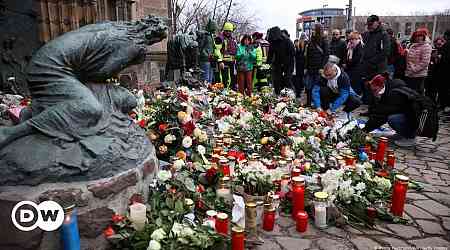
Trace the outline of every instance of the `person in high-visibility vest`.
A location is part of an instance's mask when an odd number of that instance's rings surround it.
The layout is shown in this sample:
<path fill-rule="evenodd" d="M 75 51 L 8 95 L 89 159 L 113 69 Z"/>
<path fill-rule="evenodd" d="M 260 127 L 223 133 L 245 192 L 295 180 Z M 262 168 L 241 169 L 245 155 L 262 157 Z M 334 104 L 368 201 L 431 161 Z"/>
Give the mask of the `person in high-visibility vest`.
<path fill-rule="evenodd" d="M 253 82 L 254 86 L 259 90 L 264 86 L 268 86 L 268 74 L 270 70 L 270 66 L 267 62 L 267 55 L 268 49 L 270 44 L 265 40 L 263 38 L 263 34 L 258 32 L 252 33 L 253 45 L 256 50 L 256 66 L 254 70 L 253 78 Z"/>
<path fill-rule="evenodd" d="M 218 67 L 220 71 L 221 82 L 226 86 L 230 88 L 236 89 L 235 60 L 237 49 L 237 44 L 236 40 L 231 33 L 234 31 L 234 26 L 231 22 L 226 22 L 223 27 L 223 31 L 215 40 L 216 49 L 214 54 L 217 58 Z"/>

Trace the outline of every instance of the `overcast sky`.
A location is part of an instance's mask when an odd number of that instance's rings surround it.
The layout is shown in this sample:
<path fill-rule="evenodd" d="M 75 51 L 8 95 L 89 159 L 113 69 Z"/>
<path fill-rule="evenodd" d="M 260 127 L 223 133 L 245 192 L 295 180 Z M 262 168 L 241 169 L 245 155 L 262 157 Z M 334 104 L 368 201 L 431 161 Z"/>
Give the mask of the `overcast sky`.
<path fill-rule="evenodd" d="M 348 4 L 348 0 L 330 0 L 326 1 L 322 0 L 244 0 L 240 3 L 245 3 L 249 9 L 254 11 L 260 18 L 259 26 L 262 32 L 273 26 L 279 26 L 288 30 L 292 37 L 295 37 L 295 21 L 298 13 L 307 10 L 317 8 L 321 8 L 325 3 L 331 8 L 344 8 Z M 441 10 L 450 9 L 450 0 L 353 0 L 353 6 L 356 7 L 356 15 L 365 15 L 369 14 L 386 15 L 408 15 L 415 12 L 432 12 Z"/>

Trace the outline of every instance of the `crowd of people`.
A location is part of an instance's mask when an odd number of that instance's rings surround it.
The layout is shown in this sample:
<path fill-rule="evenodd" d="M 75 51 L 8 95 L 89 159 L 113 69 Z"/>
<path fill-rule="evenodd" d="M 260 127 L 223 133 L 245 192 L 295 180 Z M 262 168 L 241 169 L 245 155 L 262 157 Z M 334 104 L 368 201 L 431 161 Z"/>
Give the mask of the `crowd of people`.
<path fill-rule="evenodd" d="M 408 43 L 402 43 L 397 40 L 392 29 L 386 29 L 377 15 L 368 16 L 366 32 L 348 31 L 344 35 L 338 30 L 333 30 L 329 39 L 320 24 L 316 24 L 310 38 L 304 34 L 293 42 L 288 32 L 276 26 L 268 30 L 265 37 L 259 32 L 241 35 L 239 41 L 233 35 L 234 25 L 228 22 L 224 24 L 222 32 L 217 35 L 211 28 L 207 26 L 210 46 L 200 46 L 202 78 L 206 83 L 221 82 L 227 87 L 237 90 L 244 95 L 251 96 L 253 92 L 264 86 L 271 86 L 277 95 L 283 88 L 291 88 L 298 98 L 306 96 L 305 106 L 316 108 L 331 114 L 341 110 L 349 115 L 363 103 L 369 106 L 368 111 L 360 115 L 370 117 L 364 130 L 371 131 L 387 122 L 397 133 L 396 145 L 408 147 L 415 144 L 415 130 L 419 124 L 416 110 L 412 110 L 415 96 L 426 96 L 442 109 L 450 107 L 450 85 L 445 82 L 445 70 L 450 68 L 450 30 L 446 32 L 444 37 L 439 37 L 431 42 L 429 31 L 425 28 L 419 28 L 411 36 Z"/>

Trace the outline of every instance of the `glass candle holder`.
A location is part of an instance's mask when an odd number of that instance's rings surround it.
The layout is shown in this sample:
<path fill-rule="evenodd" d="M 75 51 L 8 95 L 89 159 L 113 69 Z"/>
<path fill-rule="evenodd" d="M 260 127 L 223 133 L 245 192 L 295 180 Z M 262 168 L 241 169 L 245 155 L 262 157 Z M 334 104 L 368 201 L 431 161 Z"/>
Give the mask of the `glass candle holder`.
<path fill-rule="evenodd" d="M 387 165 L 389 169 L 394 169 L 395 167 L 395 155 L 393 154 L 388 154 L 386 160 L 386 165 Z"/>
<path fill-rule="evenodd" d="M 229 163 L 228 159 L 221 159 L 219 162 L 220 170 L 223 174 L 225 176 L 230 176 L 230 170 Z"/>
<path fill-rule="evenodd" d="M 396 175 L 394 184 L 393 188 L 392 199 L 391 208 L 390 210 L 393 215 L 401 217 L 403 214 L 406 197 L 406 195 L 408 187 L 409 178 L 403 175 Z"/>
<path fill-rule="evenodd" d="M 135 203 L 129 206 L 130 212 L 130 220 L 132 223 L 135 229 L 139 231 L 143 229 L 147 220 L 146 213 L 146 205 L 141 203 Z"/>
<path fill-rule="evenodd" d="M 291 174 L 291 176 L 292 178 L 297 177 L 301 175 L 301 170 L 299 168 L 293 167 Z"/>
<path fill-rule="evenodd" d="M 372 207 L 368 207 L 367 210 L 367 215 L 369 223 L 373 225 L 376 217 L 377 216 L 377 212 L 376 208 Z"/>
<path fill-rule="evenodd" d="M 282 176 L 281 185 L 281 192 L 283 193 L 287 193 L 289 192 L 289 188 L 290 176 L 288 175 L 284 175 Z"/>
<path fill-rule="evenodd" d="M 296 230 L 299 232 L 305 232 L 307 230 L 308 222 L 308 215 L 307 213 L 303 211 L 299 211 L 297 214 L 296 221 Z"/>
<path fill-rule="evenodd" d="M 263 225 L 263 229 L 266 231 L 273 231 L 275 223 L 275 208 L 271 205 L 273 204 L 265 204 L 264 207 L 264 212 Z"/>
<path fill-rule="evenodd" d="M 327 227 L 327 214 L 328 198 L 328 194 L 325 192 L 316 192 L 314 195 L 315 198 L 314 207 L 315 224 L 317 228 L 322 229 Z"/>
<path fill-rule="evenodd" d="M 79 250 L 80 248 L 80 240 L 79 231 L 77 223 L 77 211 L 75 206 L 74 204 L 64 208 L 64 218 L 65 216 L 63 223 L 61 227 L 61 237 L 63 244 L 63 249 L 66 250 Z"/>
<path fill-rule="evenodd" d="M 232 250 L 244 250 L 245 244 L 245 233 L 243 228 L 238 226 L 236 226 L 232 228 L 232 241 L 231 239 L 232 246 Z"/>
<path fill-rule="evenodd" d="M 254 202 L 248 202 L 244 205 L 246 206 L 245 219 L 245 228 L 248 233 L 248 234 L 250 237 L 255 236 L 257 236 L 257 218 L 256 220 L 257 214 L 257 210 L 256 212 L 257 204 Z"/>
<path fill-rule="evenodd" d="M 210 210 L 206 211 L 206 216 L 207 216 L 206 220 L 211 227 L 214 228 L 215 228 L 217 212 L 214 210 Z"/>
<path fill-rule="evenodd" d="M 304 207 L 305 187 L 305 179 L 299 176 L 297 177 L 292 178 L 292 218 L 295 220 L 299 211 L 304 211 Z"/>
<path fill-rule="evenodd" d="M 229 225 L 228 219 L 228 215 L 224 213 L 218 213 L 216 217 L 217 217 L 216 219 L 215 228 L 218 233 L 227 235 L 228 233 L 228 223 Z"/>
<path fill-rule="evenodd" d="M 386 151 L 388 147 L 388 138 L 384 137 L 380 137 L 378 143 L 376 155 L 376 161 L 380 162 L 382 163 L 384 159 Z"/>

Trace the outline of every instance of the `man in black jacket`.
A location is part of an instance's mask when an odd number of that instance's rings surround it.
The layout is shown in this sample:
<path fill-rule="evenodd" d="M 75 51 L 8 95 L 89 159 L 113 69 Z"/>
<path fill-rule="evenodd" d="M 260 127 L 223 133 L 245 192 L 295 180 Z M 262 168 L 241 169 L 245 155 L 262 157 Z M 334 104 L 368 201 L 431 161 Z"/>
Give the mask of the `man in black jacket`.
<path fill-rule="evenodd" d="M 332 38 L 329 44 L 330 55 L 334 55 L 339 58 L 339 62 L 338 65 L 341 66 L 344 64 L 344 60 L 346 59 L 347 53 L 347 46 L 345 40 L 341 38 L 341 35 L 339 30 L 335 29 L 332 33 Z"/>
<path fill-rule="evenodd" d="M 364 129 L 366 132 L 370 132 L 378 128 L 387 122 L 390 126 L 399 136 L 399 138 L 393 142 L 400 147 L 411 147 L 415 145 L 415 133 L 417 126 L 417 124 L 411 102 L 408 98 L 401 90 L 403 88 L 408 88 L 402 80 L 398 79 L 391 80 L 388 73 L 377 75 L 369 82 L 369 87 L 375 99 L 375 103 L 371 111 L 368 122 L 366 124 Z"/>
<path fill-rule="evenodd" d="M 289 88 L 293 89 L 292 84 L 292 76 L 294 68 L 295 58 L 295 51 L 294 46 L 292 42 L 286 34 L 283 34 L 278 26 L 271 28 L 268 32 L 267 39 L 270 44 L 268 54 L 267 63 L 272 65 L 272 82 L 277 96 L 283 88 Z"/>
<path fill-rule="evenodd" d="M 390 39 L 387 33 L 383 28 L 380 21 L 378 16 L 372 15 L 367 18 L 367 32 L 362 34 L 364 44 L 362 64 L 362 72 L 363 77 L 366 82 L 373 78 L 375 75 L 383 73 L 387 71 L 387 62 L 388 58 L 391 54 L 391 50 Z M 366 103 L 371 103 L 370 99 L 372 98 L 368 89 L 365 89 L 363 100 Z"/>

